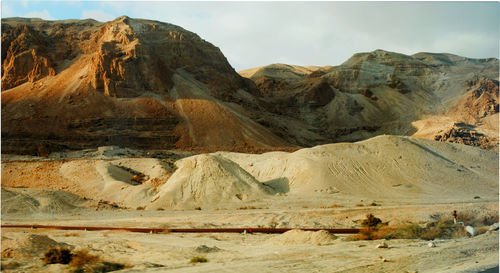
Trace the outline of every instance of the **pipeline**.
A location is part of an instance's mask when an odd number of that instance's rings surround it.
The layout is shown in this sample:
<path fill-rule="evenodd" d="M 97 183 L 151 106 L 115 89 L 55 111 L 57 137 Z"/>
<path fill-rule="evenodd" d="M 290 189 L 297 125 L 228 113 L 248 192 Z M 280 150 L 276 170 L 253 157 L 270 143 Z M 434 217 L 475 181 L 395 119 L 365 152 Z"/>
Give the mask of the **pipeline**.
<path fill-rule="evenodd" d="M 283 233 L 294 229 L 298 229 L 306 231 L 317 231 L 324 230 L 334 234 L 356 234 L 360 232 L 360 229 L 334 228 L 170 228 L 141 228 L 119 227 L 106 227 L 84 226 L 63 226 L 41 225 L 1 225 L 1 228 L 19 228 L 42 229 L 72 230 L 99 231 L 111 230 L 123 231 L 147 233 Z"/>

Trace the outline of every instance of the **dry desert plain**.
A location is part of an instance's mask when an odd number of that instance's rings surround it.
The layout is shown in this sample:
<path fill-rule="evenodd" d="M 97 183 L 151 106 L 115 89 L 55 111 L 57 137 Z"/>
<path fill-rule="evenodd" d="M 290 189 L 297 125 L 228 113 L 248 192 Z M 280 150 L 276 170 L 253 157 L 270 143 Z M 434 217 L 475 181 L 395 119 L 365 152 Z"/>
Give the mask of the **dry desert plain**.
<path fill-rule="evenodd" d="M 76 266 L 60 264 L 44 264 L 41 258 L 49 248 L 66 247 L 73 251 L 86 250 L 100 260 L 84 267 L 81 272 L 103 272 L 113 270 L 120 272 L 422 272 L 478 272 L 498 265 L 498 232 L 491 224 L 498 221 L 498 153 L 463 145 L 399 136 L 380 136 L 365 141 L 324 145 L 289 153 L 281 152 L 250 154 L 223 152 L 193 155 L 185 152 L 151 153 L 113 147 L 66 153 L 56 153 L 47 158 L 4 154 L 2 161 L 2 224 L 167 228 L 249 228 L 266 227 L 295 229 L 282 234 L 246 233 L 137 233 L 120 230 L 102 231 L 2 228 L 2 267 L 5 272 L 74 272 Z M 452 220 L 452 210 L 458 210 L 458 220 L 478 228 L 479 235 L 456 234 L 449 238 L 432 240 L 435 247 L 429 247 L 429 239 L 403 239 L 353 240 L 354 235 L 304 231 L 299 228 L 361 228 L 367 213 L 371 213 L 393 228 L 414 222 L 423 227 L 437 219 Z M 190 262 L 193 257 L 207 258 L 207 262 Z M 134 184 L 134 176 L 140 173 L 143 181 Z M 387 248 L 375 247 L 386 242 Z"/>

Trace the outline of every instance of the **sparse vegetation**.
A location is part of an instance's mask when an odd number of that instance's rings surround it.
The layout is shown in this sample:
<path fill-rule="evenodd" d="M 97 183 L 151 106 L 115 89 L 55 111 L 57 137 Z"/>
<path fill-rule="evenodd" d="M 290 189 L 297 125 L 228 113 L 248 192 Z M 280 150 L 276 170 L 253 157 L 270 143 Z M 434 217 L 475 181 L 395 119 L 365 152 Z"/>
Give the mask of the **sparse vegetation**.
<path fill-rule="evenodd" d="M 190 263 L 204 263 L 209 261 L 204 257 L 200 256 L 194 256 L 196 257 L 192 257 L 190 261 Z"/>
<path fill-rule="evenodd" d="M 414 223 L 390 227 L 372 214 L 368 214 L 361 224 L 365 227 L 358 234 L 348 237 L 348 240 L 366 240 L 389 239 L 422 239 L 426 240 L 458 238 L 468 236 L 464 226 L 455 224 L 452 219 L 444 219 L 438 214 L 430 215 L 431 221 L 425 225 Z M 479 216 L 472 213 L 463 213 L 458 216 L 466 225 L 471 225 L 476 227 L 479 234 L 483 233 L 487 231 L 487 226 L 498 221 L 498 215 L 495 213 L 489 213 Z"/>
<path fill-rule="evenodd" d="M 109 262 L 105 261 L 101 261 L 100 257 L 96 255 L 89 254 L 88 250 L 84 249 L 73 252 L 67 248 L 55 247 L 57 248 L 52 248 L 47 251 L 42 259 L 45 264 L 67 264 L 75 270 L 71 271 L 75 273 L 96 272 L 107 272 L 119 270 L 125 268 L 125 265 L 122 264 Z"/>
<path fill-rule="evenodd" d="M 366 219 L 364 219 L 361 223 L 363 226 L 373 228 L 377 228 L 381 223 L 382 225 L 382 221 L 381 219 L 376 217 L 372 214 L 371 213 L 366 215 Z"/>
<path fill-rule="evenodd" d="M 77 268 L 81 268 L 88 265 L 93 264 L 99 261 L 99 257 L 95 255 L 88 254 L 88 250 L 79 250 L 74 253 L 70 262 L 69 261 L 69 265 Z"/>
<path fill-rule="evenodd" d="M 51 248 L 45 253 L 43 259 L 42 257 L 42 261 L 46 264 L 69 264 L 73 256 L 70 249 L 66 248 L 57 247 L 55 248 Z"/>

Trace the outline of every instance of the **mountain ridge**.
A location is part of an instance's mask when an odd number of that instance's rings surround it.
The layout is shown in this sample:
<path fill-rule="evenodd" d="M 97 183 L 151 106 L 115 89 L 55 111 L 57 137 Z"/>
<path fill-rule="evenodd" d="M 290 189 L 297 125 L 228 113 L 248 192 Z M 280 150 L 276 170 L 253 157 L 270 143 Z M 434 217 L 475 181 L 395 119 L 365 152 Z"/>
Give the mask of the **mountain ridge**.
<path fill-rule="evenodd" d="M 481 132 L 482 119 L 498 118 L 498 59 L 475 60 L 450 54 L 418 53 L 411 56 L 380 50 L 355 54 L 339 66 L 298 66 L 278 64 L 247 70 L 248 79 L 236 73 L 219 49 L 196 34 L 171 24 L 122 16 L 112 21 L 103 23 L 92 20 L 47 21 L 35 19 L 7 18 L 2 21 L 2 150 L 8 153 L 44 154 L 67 149 L 82 149 L 108 145 L 127 146 L 144 149 L 172 149 L 210 151 L 223 150 L 249 152 L 277 150 L 289 150 L 335 142 L 363 140 L 380 134 L 413 135 L 419 130 L 413 123 L 453 108 L 458 103 L 477 106 L 476 116 L 463 120 L 454 112 L 450 114 L 454 123 L 467 122 L 488 138 L 488 145 L 476 144 L 487 149 L 498 149 L 498 135 L 491 126 Z M 442 132 L 437 131 L 426 136 L 433 138 Z M 475 98 L 472 94 L 486 94 L 481 98 Z M 461 99 L 467 92 L 469 99 Z"/>

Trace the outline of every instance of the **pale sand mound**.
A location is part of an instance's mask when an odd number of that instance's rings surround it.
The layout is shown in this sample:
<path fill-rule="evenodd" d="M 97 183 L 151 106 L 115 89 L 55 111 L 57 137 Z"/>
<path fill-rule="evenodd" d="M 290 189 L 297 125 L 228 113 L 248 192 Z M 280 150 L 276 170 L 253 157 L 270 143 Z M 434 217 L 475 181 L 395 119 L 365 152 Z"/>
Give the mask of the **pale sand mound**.
<path fill-rule="evenodd" d="M 281 245 L 311 244 L 312 245 L 326 245 L 333 244 L 337 237 L 327 231 L 323 230 L 314 232 L 312 231 L 295 230 L 291 230 L 284 233 L 274 237 L 266 241 L 266 244 Z"/>
<path fill-rule="evenodd" d="M 483 199 L 498 200 L 498 154 L 469 146 L 408 137 L 388 136 L 380 136 L 368 140 L 355 143 L 344 143 L 324 145 L 289 153 L 278 152 L 254 155 L 221 152 L 216 154 L 234 161 L 260 181 L 280 181 L 288 184 L 291 193 L 300 194 L 322 192 L 376 199 L 391 199 L 433 202 L 468 200 L 478 195 Z"/>
<path fill-rule="evenodd" d="M 180 207 L 211 207 L 217 204 L 221 203 L 225 204 L 232 203 L 242 204 L 242 202 L 260 198 L 272 192 L 270 188 L 260 183 L 253 177 L 235 163 L 222 157 L 211 155 L 202 154 L 180 160 L 176 162 L 178 169 L 167 182 L 159 189 L 159 193 L 155 197 L 153 203 L 146 208 L 150 209 Z"/>
<path fill-rule="evenodd" d="M 50 214 L 59 213 L 67 213 L 83 207 L 89 202 L 73 194 L 63 191 L 58 191 L 39 189 L 18 189 L 14 188 L 10 189 L 6 189 L 2 188 L 1 195 L 2 214 L 6 214 L 21 213 L 25 215 L 35 213 L 46 213 Z"/>
<path fill-rule="evenodd" d="M 2 252 L 2 258 L 17 258 L 15 259 L 26 258 L 36 256 L 40 256 L 44 253 L 51 248 L 59 247 L 74 248 L 67 244 L 63 243 L 59 243 L 45 235 L 29 234 L 25 236 L 17 239 L 13 239 L 2 237 L 2 242 L 1 246 Z"/>
<path fill-rule="evenodd" d="M 26 162 L 24 161 L 2 162 L 2 186 L 13 187 L 37 188 L 66 191 L 81 197 L 96 200 L 101 200 L 131 208 L 148 205 L 157 192 L 156 188 L 166 182 L 173 171 L 171 167 L 161 160 L 150 158 L 122 158 L 114 160 L 101 160 L 87 159 L 83 160 Z M 23 198 L 26 205 L 22 208 L 29 211 L 33 207 L 31 193 L 27 196 L 17 196 L 18 200 Z M 136 174 L 139 182 L 133 180 Z M 19 207 L 11 206 L 15 209 Z M 38 211 L 38 207 L 33 210 Z"/>

